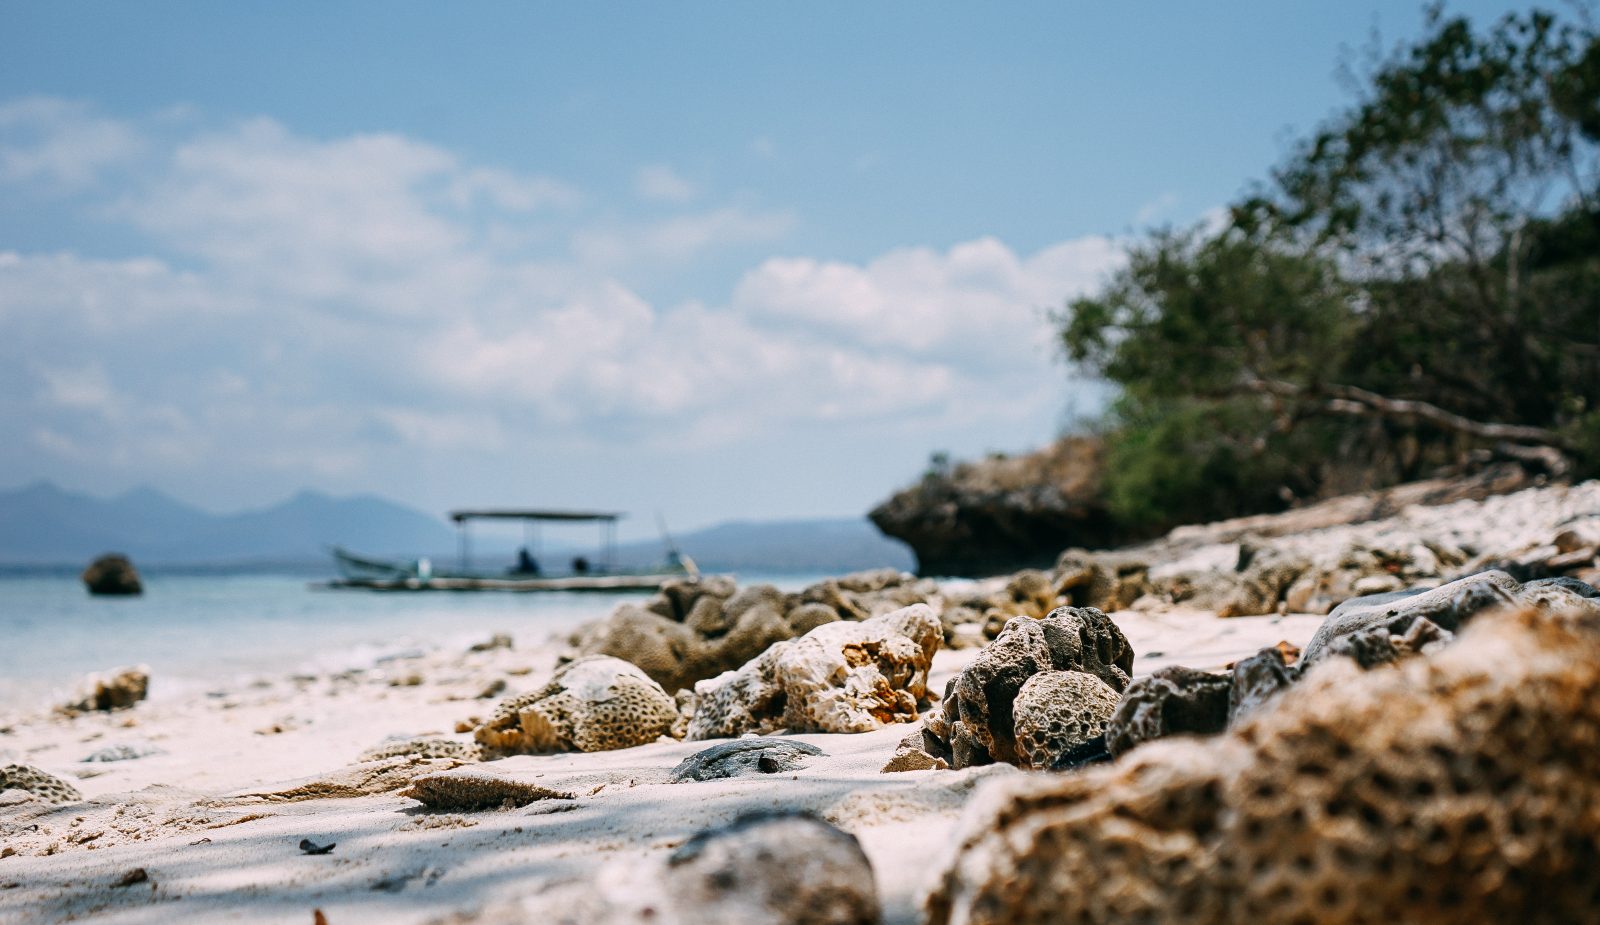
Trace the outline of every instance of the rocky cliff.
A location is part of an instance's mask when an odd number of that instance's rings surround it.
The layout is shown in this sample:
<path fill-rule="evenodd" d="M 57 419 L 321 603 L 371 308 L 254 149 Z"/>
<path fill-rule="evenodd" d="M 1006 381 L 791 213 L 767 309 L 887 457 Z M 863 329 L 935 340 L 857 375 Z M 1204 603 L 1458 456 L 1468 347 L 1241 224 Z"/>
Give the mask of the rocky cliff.
<path fill-rule="evenodd" d="M 887 535 L 906 541 L 916 554 L 921 575 L 987 575 L 1013 570 L 1023 566 L 1048 566 L 1067 547 L 1102 547 L 1133 538 L 1119 535 L 1103 503 L 1101 487 L 1104 447 L 1099 438 L 1073 435 L 1027 455 L 994 457 L 947 467 L 935 466 L 917 483 L 897 493 L 869 513 L 872 522 Z"/>

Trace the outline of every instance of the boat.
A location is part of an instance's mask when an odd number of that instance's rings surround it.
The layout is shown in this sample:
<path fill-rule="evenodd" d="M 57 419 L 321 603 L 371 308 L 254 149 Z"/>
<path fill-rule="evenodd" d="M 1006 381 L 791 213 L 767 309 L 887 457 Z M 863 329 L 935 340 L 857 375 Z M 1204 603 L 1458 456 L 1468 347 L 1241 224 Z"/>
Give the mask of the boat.
<path fill-rule="evenodd" d="M 324 587 L 381 591 L 433 591 L 596 592 L 655 591 L 668 580 L 699 576 L 693 560 L 679 552 L 663 528 L 667 548 L 664 561 L 651 569 L 625 569 L 616 567 L 615 525 L 624 516 L 618 512 L 594 511 L 508 509 L 455 510 L 448 515 L 458 529 L 458 556 L 455 565 L 436 565 L 430 558 L 388 559 L 363 555 L 337 546 L 329 547 L 341 578 L 325 583 Z M 539 526 L 551 522 L 591 522 L 601 524 L 602 547 L 594 559 L 576 556 L 565 568 L 550 572 L 537 558 Z M 523 522 L 527 540 L 513 566 L 497 570 L 473 567 L 469 524 L 483 520 L 515 520 Z"/>

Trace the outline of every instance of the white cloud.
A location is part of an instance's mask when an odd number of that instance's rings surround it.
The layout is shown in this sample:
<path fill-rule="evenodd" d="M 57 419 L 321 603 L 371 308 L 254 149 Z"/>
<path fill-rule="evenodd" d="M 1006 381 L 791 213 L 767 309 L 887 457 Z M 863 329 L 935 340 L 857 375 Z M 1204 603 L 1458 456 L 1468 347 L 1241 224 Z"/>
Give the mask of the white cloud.
<path fill-rule="evenodd" d="M 151 256 L 105 261 L 72 254 L 0 252 L 0 363 L 32 382 L 18 421 L 0 428 L 31 444 L 39 458 L 114 465 L 121 471 L 225 471 L 242 480 L 265 471 L 353 474 L 400 453 L 508 454 L 555 439 L 588 441 L 616 452 L 670 445 L 735 445 L 803 426 L 1036 419 L 1048 415 L 1060 392 L 1042 312 L 1091 285 L 1120 259 L 1114 241 L 1088 237 L 1024 255 L 989 237 L 942 250 L 903 247 L 863 263 L 772 256 L 747 271 L 728 300 L 658 304 L 616 279 L 616 271 L 642 261 L 672 262 L 780 239 L 796 222 L 789 212 L 716 205 L 653 222 L 593 224 L 579 193 L 558 180 L 470 164 L 440 147 L 390 133 L 311 139 L 266 118 L 217 129 L 193 129 L 162 148 L 130 123 L 113 126 L 149 151 L 150 172 L 106 203 L 103 213 L 149 235 Z M 12 175 L 12 182 L 46 182 L 56 172 Z"/>
<path fill-rule="evenodd" d="M 34 96 L 0 105 L 0 179 L 12 182 L 42 180 L 59 187 L 70 188 L 85 186 L 95 180 L 103 169 L 138 156 L 144 146 L 137 132 L 123 123 L 95 115 L 87 104 Z"/>
<path fill-rule="evenodd" d="M 635 177 L 635 190 L 640 197 L 649 201 L 671 203 L 686 203 L 696 196 L 697 191 L 694 185 L 666 165 L 657 164 L 645 166 L 638 171 Z"/>

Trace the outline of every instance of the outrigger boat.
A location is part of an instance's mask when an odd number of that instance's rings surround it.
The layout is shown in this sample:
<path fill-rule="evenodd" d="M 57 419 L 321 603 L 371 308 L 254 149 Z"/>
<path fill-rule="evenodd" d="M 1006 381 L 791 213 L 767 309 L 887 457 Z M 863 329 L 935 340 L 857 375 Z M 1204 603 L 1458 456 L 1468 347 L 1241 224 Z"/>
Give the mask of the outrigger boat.
<path fill-rule="evenodd" d="M 615 526 L 622 513 L 591 511 L 489 509 L 453 511 L 449 516 L 458 530 L 458 560 L 454 567 L 436 567 L 430 559 L 394 560 L 363 556 L 337 546 L 331 548 L 341 578 L 328 583 L 327 587 L 390 591 L 569 591 L 576 592 L 653 591 L 672 578 L 698 576 L 694 561 L 678 551 L 663 530 L 667 546 L 666 561 L 653 569 L 633 570 L 616 568 Z M 569 569 L 549 572 L 537 561 L 539 526 L 548 522 L 595 522 L 601 524 L 602 546 L 594 562 L 581 555 L 572 560 Z M 499 571 L 473 568 L 469 523 L 480 520 L 515 520 L 523 522 L 527 539 L 513 567 Z"/>

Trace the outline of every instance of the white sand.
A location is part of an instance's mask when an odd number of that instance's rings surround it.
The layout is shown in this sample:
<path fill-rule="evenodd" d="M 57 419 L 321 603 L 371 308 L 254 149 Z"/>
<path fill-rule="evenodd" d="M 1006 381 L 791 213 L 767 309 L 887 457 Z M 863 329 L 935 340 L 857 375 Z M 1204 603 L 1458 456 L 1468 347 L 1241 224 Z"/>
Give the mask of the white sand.
<path fill-rule="evenodd" d="M 278 680 L 186 699 L 149 701 L 129 711 L 68 719 L 41 714 L 0 716 L 0 763 L 31 763 L 76 783 L 89 801 L 64 807 L 47 807 L 14 790 L 0 798 L 0 863 L 0 921 L 121 923 L 186 921 L 305 922 L 320 907 L 331 924 L 424 922 L 527 894 L 549 880 L 584 877 L 610 858 L 668 850 L 701 829 L 756 808 L 809 808 L 857 836 L 873 863 L 889 922 L 913 922 L 968 795 L 984 778 L 1020 772 L 1008 767 L 893 774 L 878 773 L 910 725 L 859 735 L 799 735 L 825 752 L 796 773 L 682 784 L 664 782 L 675 763 L 712 743 L 667 741 L 618 752 L 511 758 L 472 767 L 581 794 L 513 809 L 441 815 L 395 793 L 280 803 L 241 796 L 283 790 L 299 779 L 328 777 L 386 738 L 452 733 L 458 721 L 488 714 L 497 698 L 539 687 L 555 665 L 556 644 L 511 651 L 429 655 L 343 676 Z M 1322 619 L 1314 616 L 1219 619 L 1194 611 L 1114 614 L 1136 650 L 1140 675 L 1171 663 L 1211 669 L 1282 640 L 1303 646 Z M 163 753 L 107 764 L 80 761 L 96 749 L 121 743 L 154 746 Z M 939 652 L 929 687 L 936 691 L 977 653 Z M 326 856 L 303 855 L 297 844 L 304 838 L 338 846 Z M 497 677 L 510 683 L 494 700 L 474 696 Z M 113 886 L 136 867 L 147 871 L 149 882 Z M 416 674 L 421 684 L 391 686 Z"/>

